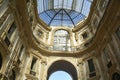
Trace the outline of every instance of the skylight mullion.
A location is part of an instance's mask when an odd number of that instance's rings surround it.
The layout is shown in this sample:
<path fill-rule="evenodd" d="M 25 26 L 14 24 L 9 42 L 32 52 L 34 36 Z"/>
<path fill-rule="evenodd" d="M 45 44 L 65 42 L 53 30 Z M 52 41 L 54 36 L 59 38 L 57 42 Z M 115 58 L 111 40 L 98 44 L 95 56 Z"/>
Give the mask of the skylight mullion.
<path fill-rule="evenodd" d="M 90 9 L 90 5 L 91 7 L 92 0 L 37 0 L 38 2 L 38 14 L 41 15 L 41 19 L 45 20 L 45 21 L 47 24 L 53 26 L 51 25 L 56 26 L 54 25 L 61 26 L 59 25 L 64 26 L 73 26 L 74 24 L 74 27 L 76 23 L 82 20 L 86 17 L 88 16 Z M 48 18 L 50 19 L 47 19 Z"/>
<path fill-rule="evenodd" d="M 82 12 L 84 4 L 84 0 L 83 0 L 82 5 L 80 12 Z"/>
<path fill-rule="evenodd" d="M 73 24 L 74 25 L 75 25 L 72 19 L 68 13 L 64 10 L 69 17 Z"/>
<path fill-rule="evenodd" d="M 46 15 L 48 15 L 51 19 L 52 17 L 46 12 L 45 11 Z"/>

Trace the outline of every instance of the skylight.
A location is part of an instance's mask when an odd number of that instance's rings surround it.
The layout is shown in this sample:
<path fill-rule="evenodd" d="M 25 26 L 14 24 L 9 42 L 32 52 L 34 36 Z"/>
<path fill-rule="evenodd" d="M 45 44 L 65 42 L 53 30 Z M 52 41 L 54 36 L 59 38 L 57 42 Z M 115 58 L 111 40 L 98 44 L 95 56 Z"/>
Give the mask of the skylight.
<path fill-rule="evenodd" d="M 47 25 L 52 26 L 57 26 L 55 27 L 60 26 L 73 27 L 77 25 L 80 21 L 85 20 L 88 16 L 89 14 L 92 1 L 93 0 L 37 0 L 38 6 L 37 5 L 38 12 L 40 19 L 44 21 Z"/>

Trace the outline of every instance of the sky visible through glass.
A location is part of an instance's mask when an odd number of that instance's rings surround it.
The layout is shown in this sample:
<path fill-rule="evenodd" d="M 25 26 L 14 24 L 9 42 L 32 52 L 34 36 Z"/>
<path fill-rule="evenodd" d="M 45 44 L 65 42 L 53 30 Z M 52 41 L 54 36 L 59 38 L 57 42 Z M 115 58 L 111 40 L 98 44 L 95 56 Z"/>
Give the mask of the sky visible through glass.
<path fill-rule="evenodd" d="M 90 7 L 91 7 L 92 0 L 37 0 L 38 4 L 37 10 L 38 8 L 38 14 L 40 18 L 41 19 L 49 26 L 63 26 L 72 27 L 76 26 L 79 22 L 85 20 L 87 17 L 90 11 Z"/>
<path fill-rule="evenodd" d="M 49 80 L 72 80 L 72 78 L 67 72 L 61 71 L 57 71 L 52 74 L 51 75 L 49 78 Z"/>

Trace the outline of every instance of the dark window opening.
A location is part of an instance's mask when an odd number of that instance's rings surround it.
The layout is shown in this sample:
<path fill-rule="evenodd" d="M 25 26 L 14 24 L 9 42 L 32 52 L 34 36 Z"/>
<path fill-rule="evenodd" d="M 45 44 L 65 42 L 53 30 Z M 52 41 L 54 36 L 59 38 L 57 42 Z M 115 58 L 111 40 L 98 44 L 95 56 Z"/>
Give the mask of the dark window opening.
<path fill-rule="evenodd" d="M 8 35 L 7 33 L 8 38 L 10 38 L 15 30 L 16 28 L 16 27 L 15 23 L 13 23 L 8 31 Z"/>
<path fill-rule="evenodd" d="M 116 30 L 116 34 L 120 41 L 120 28 L 119 28 Z"/>
<path fill-rule="evenodd" d="M 83 45 L 86 47 L 88 47 L 90 43 L 91 42 L 88 42 Z"/>
<path fill-rule="evenodd" d="M 88 61 L 88 65 L 90 73 L 89 76 L 90 78 L 96 76 L 95 67 L 92 59 L 91 59 L 89 60 Z"/>
<path fill-rule="evenodd" d="M 36 67 L 36 63 L 37 59 L 34 57 L 33 56 L 31 67 L 30 74 L 34 76 L 36 75 L 35 69 Z"/>
<path fill-rule="evenodd" d="M 39 30 L 38 29 L 37 34 L 40 38 L 41 37 L 43 33 Z"/>
<path fill-rule="evenodd" d="M 10 44 L 10 41 L 6 35 L 6 38 L 4 40 L 7 46 L 11 45 Z"/>
<path fill-rule="evenodd" d="M 84 40 L 85 39 L 88 37 L 88 34 L 85 32 L 86 33 L 82 34 Z"/>
<path fill-rule="evenodd" d="M 0 70 L 2 66 L 2 56 L 0 52 Z"/>
<path fill-rule="evenodd" d="M 26 0 L 27 3 L 31 1 L 30 0 Z"/>

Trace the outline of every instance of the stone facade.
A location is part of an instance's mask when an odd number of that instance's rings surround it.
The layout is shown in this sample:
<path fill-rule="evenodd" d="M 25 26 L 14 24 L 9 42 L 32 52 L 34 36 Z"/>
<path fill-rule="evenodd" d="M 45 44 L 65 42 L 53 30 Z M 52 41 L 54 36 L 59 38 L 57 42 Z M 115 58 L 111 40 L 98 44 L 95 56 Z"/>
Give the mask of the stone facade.
<path fill-rule="evenodd" d="M 87 19 L 82 23 L 81 23 L 74 28 L 73 29 L 65 27 L 60 27 L 52 28 L 47 26 L 43 21 L 39 19 L 37 12 L 37 8 L 36 0 L 4 0 L 0 0 L 0 80 L 48 80 L 49 76 L 54 72 L 60 70 L 66 71 L 67 72 L 72 76 L 73 80 L 120 80 L 120 4 L 119 6 L 120 1 L 118 0 L 93 0 L 93 2 L 90 13 Z M 54 33 L 58 30 L 67 30 L 70 36 L 70 43 L 71 47 L 69 47 L 69 50 L 58 51 L 54 50 L 53 45 L 54 47 Z"/>

